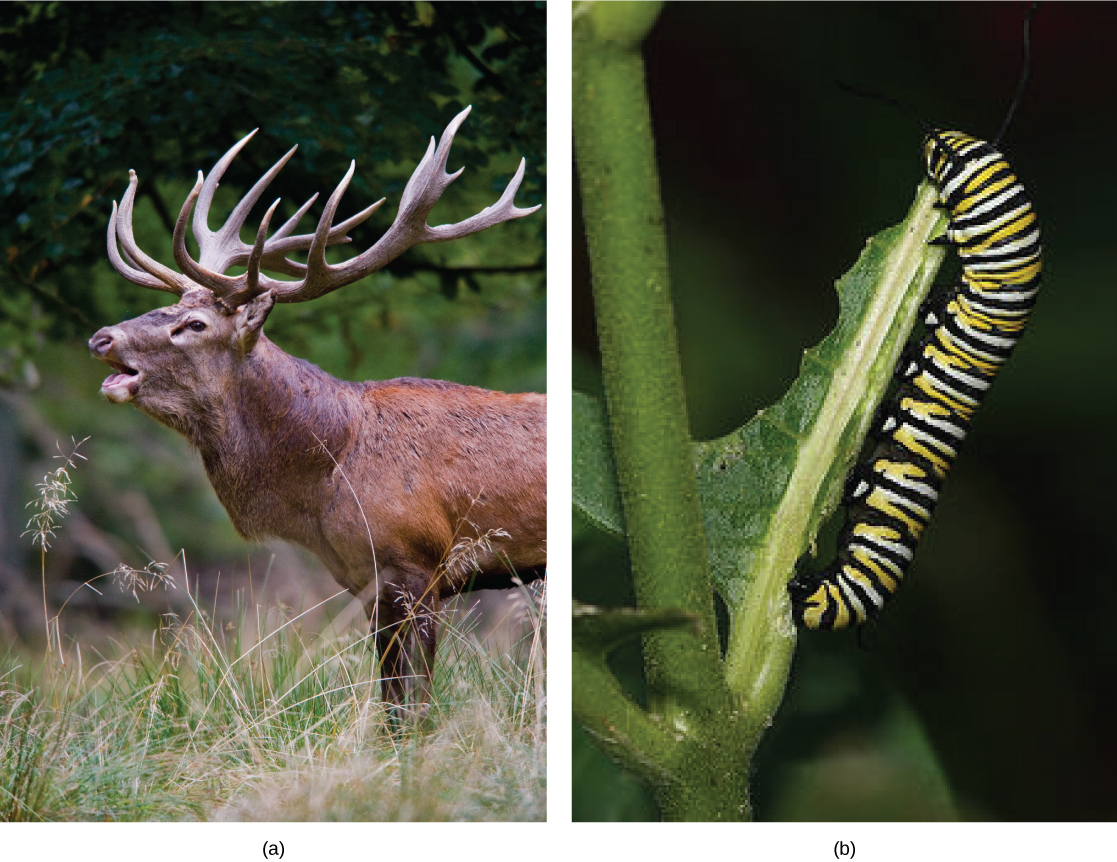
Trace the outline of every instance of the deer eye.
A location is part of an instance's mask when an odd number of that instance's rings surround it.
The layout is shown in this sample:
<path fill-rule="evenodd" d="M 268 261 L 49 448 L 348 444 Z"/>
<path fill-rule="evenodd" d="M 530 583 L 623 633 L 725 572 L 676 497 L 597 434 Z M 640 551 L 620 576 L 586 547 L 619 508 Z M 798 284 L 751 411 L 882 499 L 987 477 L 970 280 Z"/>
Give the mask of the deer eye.
<path fill-rule="evenodd" d="M 193 320 L 187 324 L 187 327 L 193 331 L 198 332 L 204 331 L 206 329 L 206 325 L 203 321 L 197 320 Z"/>

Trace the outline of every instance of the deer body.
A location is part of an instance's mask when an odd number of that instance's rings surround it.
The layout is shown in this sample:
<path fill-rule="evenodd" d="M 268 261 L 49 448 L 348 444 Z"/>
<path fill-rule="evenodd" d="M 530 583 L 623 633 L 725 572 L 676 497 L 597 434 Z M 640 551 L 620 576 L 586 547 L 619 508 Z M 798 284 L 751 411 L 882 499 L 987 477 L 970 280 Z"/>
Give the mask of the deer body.
<path fill-rule="evenodd" d="M 239 243 L 239 225 L 213 233 L 194 216 L 203 258 L 219 256 L 226 267 L 248 257 L 249 272 L 234 279 L 182 259 L 184 226 L 191 205 L 201 192 L 206 210 L 213 193 L 200 180 L 183 209 L 175 235 L 176 260 L 192 275 L 188 280 L 143 255 L 132 241 L 130 220 L 136 178 L 109 227 L 110 257 L 123 275 L 146 286 L 179 292 L 180 302 L 97 332 L 89 342 L 92 353 L 115 368 L 101 389 L 110 402 L 129 403 L 186 436 L 199 451 L 209 479 L 239 534 L 251 539 L 273 536 L 304 546 L 317 555 L 339 584 L 363 601 L 377 638 L 385 701 L 425 713 L 437 633 L 436 614 L 442 599 L 471 588 L 506 587 L 542 576 L 546 560 L 546 399 L 538 394 L 506 394 L 447 382 L 409 378 L 359 383 L 340 381 L 308 362 L 286 354 L 263 335 L 263 325 L 275 302 L 311 298 L 364 275 L 349 262 L 331 268 L 320 255 L 325 245 L 344 239 L 330 223 L 346 179 L 331 199 L 314 236 L 286 238 L 293 220 L 265 242 L 270 209 L 252 248 Z M 408 185 L 397 222 L 381 242 L 392 242 L 391 257 L 403 250 L 395 237 L 405 232 L 423 238 L 413 212 L 401 227 L 406 207 L 449 176 L 441 173 L 450 141 L 464 113 L 449 128 L 430 167 L 434 143 Z M 458 225 L 430 229 L 424 221 L 437 195 L 417 211 L 424 230 L 450 232 L 490 213 L 467 233 L 529 212 L 510 205 L 521 172 L 497 205 Z M 303 271 L 303 283 L 278 282 L 258 273 L 261 259 L 282 272 Z M 265 183 L 261 180 L 229 219 L 242 221 Z M 281 258 L 285 252 L 310 246 L 306 266 Z M 212 187 L 231 157 L 227 155 L 209 177 Z M 124 260 L 115 249 L 118 238 L 126 251 Z M 220 240 L 207 248 L 206 233 Z M 452 553 L 463 542 L 469 553 Z"/>

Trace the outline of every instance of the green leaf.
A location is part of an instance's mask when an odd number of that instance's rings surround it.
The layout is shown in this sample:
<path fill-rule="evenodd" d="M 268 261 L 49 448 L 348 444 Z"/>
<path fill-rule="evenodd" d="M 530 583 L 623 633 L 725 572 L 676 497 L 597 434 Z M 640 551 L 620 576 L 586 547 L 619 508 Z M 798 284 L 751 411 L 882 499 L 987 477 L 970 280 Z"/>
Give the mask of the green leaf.
<path fill-rule="evenodd" d="M 933 742 L 912 705 L 897 697 L 890 700 L 876 717 L 854 729 L 846 728 L 842 739 L 830 739 L 819 755 L 788 767 L 785 778 L 771 801 L 771 814 L 774 821 L 806 821 L 826 819 L 849 822 L 863 820 L 886 821 L 953 821 L 967 818 L 968 814 L 955 798 L 943 764 Z M 871 781 L 850 781 L 850 774 L 874 776 Z"/>
<path fill-rule="evenodd" d="M 799 375 L 783 398 L 734 433 L 695 446 L 696 470 L 700 485 L 711 572 L 716 586 L 734 614 L 762 599 L 766 616 L 783 607 L 779 598 L 797 560 L 838 502 L 843 480 L 857 458 L 875 410 L 887 392 L 896 365 L 945 252 L 926 243 L 940 232 L 945 219 L 934 207 L 935 190 L 925 183 L 904 222 L 873 237 L 852 269 L 837 284 L 841 310 L 835 328 L 820 344 L 805 351 Z M 574 504 L 606 533 L 623 536 L 623 520 L 602 404 L 591 397 L 574 393 Z M 750 599 L 751 588 L 762 578 L 764 587 Z"/>
<path fill-rule="evenodd" d="M 624 537 L 623 516 L 612 451 L 610 445 L 604 405 L 597 399 L 579 392 L 573 392 L 573 420 L 572 443 L 573 465 L 573 504 L 596 525 L 619 539 Z"/>

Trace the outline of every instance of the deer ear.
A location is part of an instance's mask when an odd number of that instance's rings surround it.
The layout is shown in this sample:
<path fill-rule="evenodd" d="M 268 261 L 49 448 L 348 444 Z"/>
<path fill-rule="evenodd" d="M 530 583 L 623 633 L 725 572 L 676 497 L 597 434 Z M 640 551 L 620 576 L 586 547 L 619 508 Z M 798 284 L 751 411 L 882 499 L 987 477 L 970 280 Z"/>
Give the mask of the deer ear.
<path fill-rule="evenodd" d="M 236 309 L 235 316 L 235 337 L 241 349 L 242 355 L 247 355 L 253 348 L 257 342 L 262 331 L 263 325 L 275 304 L 275 295 L 273 291 L 269 290 Z"/>

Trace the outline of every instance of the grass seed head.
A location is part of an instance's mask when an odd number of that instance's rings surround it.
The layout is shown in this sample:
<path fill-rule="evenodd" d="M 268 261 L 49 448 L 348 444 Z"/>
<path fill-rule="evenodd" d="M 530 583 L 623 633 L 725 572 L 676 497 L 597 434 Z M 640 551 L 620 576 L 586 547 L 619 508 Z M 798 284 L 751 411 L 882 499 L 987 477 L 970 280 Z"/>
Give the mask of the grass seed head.
<path fill-rule="evenodd" d="M 54 458 L 63 460 L 63 464 L 45 475 L 42 482 L 38 483 L 39 496 L 27 504 L 28 508 L 36 505 L 37 511 L 29 520 L 23 535 L 31 534 L 33 543 L 40 546 L 44 551 L 50 547 L 50 540 L 55 539 L 55 529 L 59 521 L 68 514 L 68 504 L 77 500 L 70 487 L 72 481 L 69 471 L 76 467 L 76 459 L 87 460 L 77 450 L 88 438 L 75 442 L 71 437 L 72 447 L 69 455 L 61 452 Z"/>

